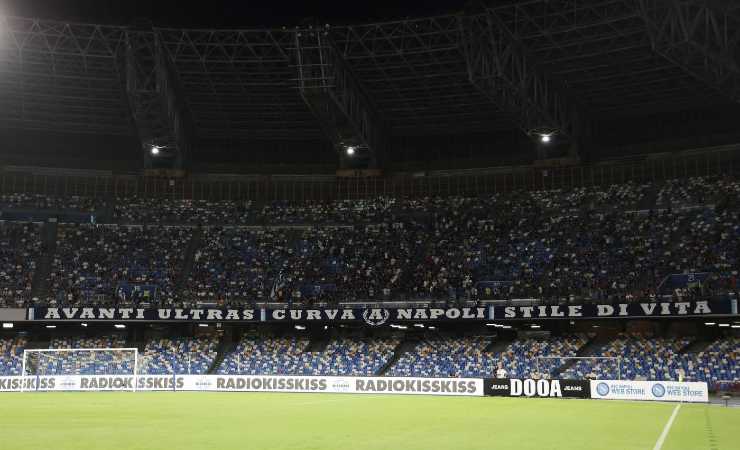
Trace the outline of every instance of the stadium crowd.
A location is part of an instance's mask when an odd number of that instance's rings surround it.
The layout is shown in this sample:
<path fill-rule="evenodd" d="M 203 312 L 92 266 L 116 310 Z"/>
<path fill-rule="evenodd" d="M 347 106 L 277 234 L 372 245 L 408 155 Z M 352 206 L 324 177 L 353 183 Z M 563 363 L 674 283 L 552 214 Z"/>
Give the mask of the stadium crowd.
<path fill-rule="evenodd" d="M 12 307 L 21 306 L 31 298 L 33 278 L 37 267 L 37 262 L 43 250 L 40 235 L 40 226 L 34 224 L 6 222 L 2 221 L 0 225 L 0 307 Z"/>
<path fill-rule="evenodd" d="M 181 267 L 190 237 L 190 229 L 175 227 L 156 227 L 97 225 L 83 225 L 60 225 L 57 250 L 54 256 L 50 277 L 50 291 L 49 305 L 73 305 L 89 303 L 106 304 L 117 300 L 123 302 L 154 302 L 156 298 L 165 301 L 174 299 L 174 288 L 177 274 Z"/>
<path fill-rule="evenodd" d="M 236 305 L 268 301 L 302 305 L 337 301 L 430 300 L 449 302 L 489 299 L 541 299 L 546 301 L 643 300 L 666 296 L 677 298 L 728 293 L 737 296 L 740 261 L 740 183 L 726 179 L 695 178 L 654 185 L 621 184 L 605 188 L 522 192 L 475 198 L 376 199 L 302 204 L 123 199 L 116 199 L 114 224 L 60 224 L 47 288 L 33 292 L 34 304 L 132 303 Z M 0 257 L 0 301 L 28 299 L 40 250 L 39 226 L 7 224 L 1 237 L 4 249 Z M 701 273 L 701 284 L 662 285 L 668 275 Z M 18 245 L 17 234 L 23 234 L 26 244 Z"/>

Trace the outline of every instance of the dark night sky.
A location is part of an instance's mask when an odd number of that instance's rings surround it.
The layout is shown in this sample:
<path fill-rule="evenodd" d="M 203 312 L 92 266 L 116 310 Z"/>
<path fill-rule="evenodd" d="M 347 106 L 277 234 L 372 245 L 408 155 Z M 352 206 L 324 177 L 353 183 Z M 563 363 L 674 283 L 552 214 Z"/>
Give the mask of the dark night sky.
<path fill-rule="evenodd" d="M 0 13 L 7 15 L 108 24 L 130 24 L 135 18 L 149 18 L 158 26 L 209 27 L 275 27 L 299 25 L 305 18 L 314 18 L 332 24 L 360 23 L 457 12 L 465 7 L 465 0 L 343 0 L 291 0 L 207 0 L 203 1 L 173 0 L 0 0 Z"/>

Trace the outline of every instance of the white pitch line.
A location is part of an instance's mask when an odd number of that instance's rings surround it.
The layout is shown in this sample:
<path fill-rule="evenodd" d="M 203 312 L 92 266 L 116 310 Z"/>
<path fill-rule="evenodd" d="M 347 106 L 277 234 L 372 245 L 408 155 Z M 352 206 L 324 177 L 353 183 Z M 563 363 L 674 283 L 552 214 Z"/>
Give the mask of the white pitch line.
<path fill-rule="evenodd" d="M 680 409 L 682 404 L 680 402 L 674 409 L 660 436 L 652 450 L 660 450 L 662 447 L 668 435 L 674 421 Z"/>

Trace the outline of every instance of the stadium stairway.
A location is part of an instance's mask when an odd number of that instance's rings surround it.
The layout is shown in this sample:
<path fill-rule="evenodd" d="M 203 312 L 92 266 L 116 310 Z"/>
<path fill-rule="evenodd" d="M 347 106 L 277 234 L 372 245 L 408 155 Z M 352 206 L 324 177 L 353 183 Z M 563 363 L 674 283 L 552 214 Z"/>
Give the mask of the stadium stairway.
<path fill-rule="evenodd" d="M 638 210 L 650 210 L 655 209 L 658 195 L 659 188 L 653 184 L 646 192 L 644 197 L 640 200 L 636 206 Z"/>
<path fill-rule="evenodd" d="M 697 339 L 692 341 L 689 345 L 682 349 L 681 348 L 681 353 L 685 354 L 690 353 L 699 353 L 704 351 L 713 341 L 710 339 Z"/>
<path fill-rule="evenodd" d="M 599 354 L 600 349 L 611 340 L 608 338 L 593 337 L 584 346 L 579 349 L 575 356 L 578 357 L 587 357 Z M 553 377 L 559 377 L 562 373 L 566 371 L 578 361 L 574 359 L 570 359 L 554 370 Z"/>
<path fill-rule="evenodd" d="M 193 229 L 190 241 L 185 252 L 183 264 L 179 275 L 175 283 L 175 292 L 181 292 L 194 266 L 196 250 L 201 247 L 202 244 L 203 230 L 199 227 Z"/>
<path fill-rule="evenodd" d="M 113 192 L 109 190 L 104 197 L 105 202 L 105 207 L 100 211 L 96 217 L 96 221 L 99 223 L 115 223 L 115 207 L 117 203 L 117 199 Z"/>
<path fill-rule="evenodd" d="M 38 261 L 32 282 L 31 294 L 33 298 L 42 298 L 49 294 L 49 284 L 53 258 L 56 250 L 57 238 L 57 222 L 46 222 L 43 224 L 41 232 L 41 239 L 43 247 L 43 252 Z"/>
<path fill-rule="evenodd" d="M 686 345 L 678 350 L 678 352 L 682 354 L 689 353 L 691 348 L 697 343 L 697 339 L 693 337 L 690 337 L 691 341 Z M 706 341 L 703 345 L 699 344 L 700 345 L 701 345 L 699 351 L 703 350 L 708 344 L 709 346 L 710 341 Z"/>
<path fill-rule="evenodd" d="M 323 353 L 326 349 L 329 343 L 329 339 L 325 337 L 311 337 L 308 345 L 305 351 L 307 353 Z"/>
<path fill-rule="evenodd" d="M 216 374 L 218 369 L 223 362 L 226 355 L 236 350 L 237 344 L 224 336 L 221 336 L 218 347 L 217 351 L 217 355 L 210 367 L 208 369 L 207 374 Z"/>
<path fill-rule="evenodd" d="M 411 339 L 404 337 L 399 343 L 393 351 L 393 355 L 385 365 L 378 371 L 377 375 L 381 376 L 385 375 L 388 370 L 406 353 L 413 352 L 415 348 L 419 341 L 418 339 Z"/>
<path fill-rule="evenodd" d="M 483 349 L 483 352 L 494 355 L 498 354 L 502 352 L 508 348 L 512 341 L 511 339 L 505 339 L 497 337 L 493 338 L 489 344 Z"/>

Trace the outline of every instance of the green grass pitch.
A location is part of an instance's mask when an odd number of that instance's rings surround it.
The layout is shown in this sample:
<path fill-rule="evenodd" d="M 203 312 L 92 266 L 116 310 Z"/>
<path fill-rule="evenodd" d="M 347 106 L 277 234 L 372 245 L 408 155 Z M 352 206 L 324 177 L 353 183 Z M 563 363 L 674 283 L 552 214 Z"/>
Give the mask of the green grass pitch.
<path fill-rule="evenodd" d="M 523 449 L 576 450 L 652 450 L 676 404 L 660 403 L 549 399 L 467 398 L 455 397 L 248 393 L 7 393 L 0 396 L 0 450 L 85 450 L 89 449 L 126 450 L 204 449 L 213 450 L 244 449 L 459 450 Z M 666 450 L 740 450 L 740 409 L 706 405 L 682 405 L 662 448 Z"/>

